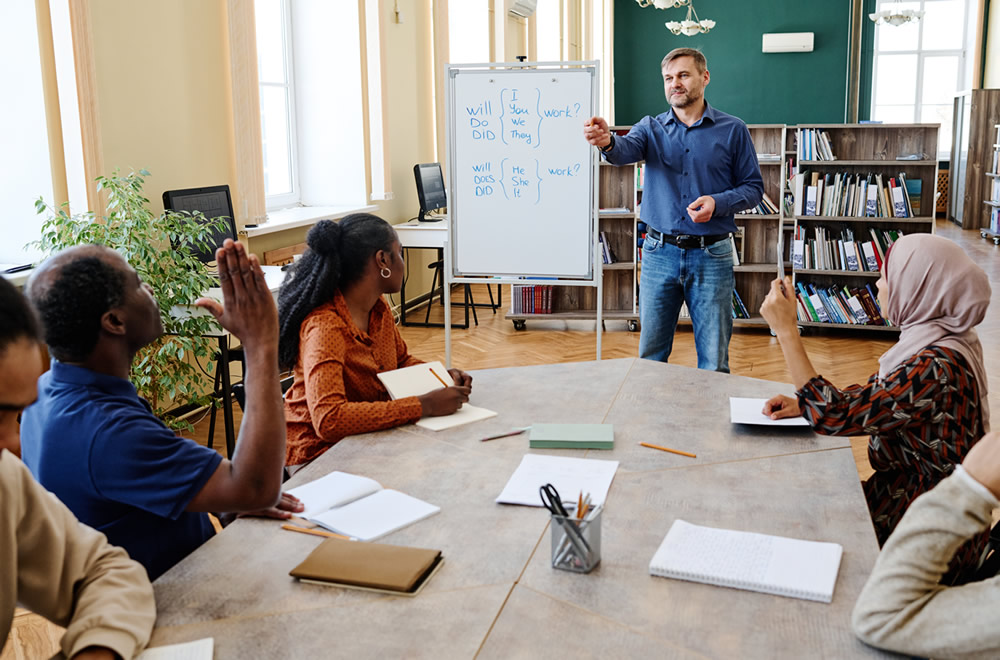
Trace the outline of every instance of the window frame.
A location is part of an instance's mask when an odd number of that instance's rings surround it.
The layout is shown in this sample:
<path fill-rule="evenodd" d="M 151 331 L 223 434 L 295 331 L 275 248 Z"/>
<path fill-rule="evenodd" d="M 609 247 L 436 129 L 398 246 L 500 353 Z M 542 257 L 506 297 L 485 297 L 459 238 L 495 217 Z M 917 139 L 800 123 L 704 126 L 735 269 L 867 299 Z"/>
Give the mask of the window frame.
<path fill-rule="evenodd" d="M 269 211 L 301 205 L 301 192 L 298 168 L 298 158 L 293 53 L 292 48 L 293 30 L 290 5 L 289 0 L 278 0 L 281 6 L 282 24 L 282 43 L 284 83 L 274 83 L 261 81 L 258 76 L 258 104 L 262 95 L 263 88 L 284 88 L 286 100 L 286 123 L 289 159 L 290 192 L 268 195 L 265 187 L 265 209 Z M 258 130 L 263 146 L 263 122 Z"/>
<path fill-rule="evenodd" d="M 924 105 L 933 106 L 942 104 L 926 104 L 922 102 L 925 62 L 927 58 L 954 56 L 958 58 L 957 84 L 956 94 L 971 87 L 971 81 L 967 80 L 969 51 L 975 46 L 969 43 L 970 36 L 969 17 L 972 3 L 968 0 L 963 0 L 964 8 L 962 24 L 963 28 L 962 47 L 958 49 L 945 49 L 925 50 L 923 46 L 925 18 L 918 21 L 917 45 L 915 49 L 884 51 L 879 49 L 880 35 L 882 29 L 893 29 L 894 26 L 879 25 L 875 33 L 872 62 L 872 83 L 869 116 L 873 119 L 877 119 L 876 113 L 880 55 L 913 55 L 917 56 L 916 80 L 911 103 L 893 105 L 913 107 L 913 123 L 923 123 L 920 119 Z M 937 149 L 936 159 L 946 161 L 950 160 L 950 146 Z M 919 9 L 925 10 L 928 3 L 940 2 L 944 0 L 911 0 L 919 3 Z M 892 4 L 892 0 L 880 0 L 876 4 L 875 11 Z"/>

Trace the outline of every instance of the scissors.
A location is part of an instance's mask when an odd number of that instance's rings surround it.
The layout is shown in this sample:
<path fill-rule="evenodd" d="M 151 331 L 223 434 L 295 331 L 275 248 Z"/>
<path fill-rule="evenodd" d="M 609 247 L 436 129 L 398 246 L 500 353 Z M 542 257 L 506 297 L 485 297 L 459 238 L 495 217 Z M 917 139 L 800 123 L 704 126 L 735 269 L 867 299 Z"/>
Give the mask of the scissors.
<path fill-rule="evenodd" d="M 568 513 L 563 504 L 559 494 L 555 487 L 551 483 L 547 483 L 539 488 L 540 496 L 543 504 L 552 514 L 564 517 L 568 517 Z"/>

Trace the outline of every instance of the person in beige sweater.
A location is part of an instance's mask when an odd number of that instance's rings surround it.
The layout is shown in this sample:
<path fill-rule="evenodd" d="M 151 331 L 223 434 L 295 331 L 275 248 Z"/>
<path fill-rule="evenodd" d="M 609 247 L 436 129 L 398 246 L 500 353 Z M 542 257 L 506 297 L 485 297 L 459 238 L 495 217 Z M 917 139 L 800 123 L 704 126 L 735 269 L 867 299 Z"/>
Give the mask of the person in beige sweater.
<path fill-rule="evenodd" d="M 1000 576 L 953 587 L 939 583 L 957 549 L 968 539 L 990 527 L 992 510 L 1000 506 L 1000 433 L 988 433 L 972 448 L 953 474 L 913 502 L 885 544 L 853 611 L 852 626 L 859 638 L 870 645 L 897 652 L 932 658 L 1000 658 L 1000 628 L 996 609 L 1000 604 Z"/>
<path fill-rule="evenodd" d="M 109 544 L 104 535 L 80 523 L 58 499 L 40 486 L 13 452 L 18 450 L 18 414 L 37 397 L 36 382 L 44 367 L 35 318 L 19 291 L 0 277 L 0 550 L 0 648 L 8 637 L 15 606 L 19 603 L 67 629 L 61 643 L 63 654 L 75 660 L 130 659 L 147 644 L 155 619 L 153 592 L 143 567 L 130 559 L 125 551 Z"/>

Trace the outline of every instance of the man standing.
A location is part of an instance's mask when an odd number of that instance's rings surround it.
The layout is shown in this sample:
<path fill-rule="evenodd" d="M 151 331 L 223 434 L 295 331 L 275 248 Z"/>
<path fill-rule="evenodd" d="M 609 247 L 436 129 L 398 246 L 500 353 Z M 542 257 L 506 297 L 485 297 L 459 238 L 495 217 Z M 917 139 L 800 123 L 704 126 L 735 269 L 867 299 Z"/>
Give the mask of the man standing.
<path fill-rule="evenodd" d="M 655 117 L 646 116 L 624 136 L 613 137 L 604 118 L 594 117 L 587 122 L 583 133 L 589 143 L 600 148 L 607 161 L 616 165 L 645 161 L 645 182 L 641 217 L 648 227 L 643 249 L 639 299 L 641 328 L 639 357 L 667 362 L 672 349 L 673 338 L 681 305 L 686 302 L 692 319 L 699 368 L 729 373 L 728 346 L 732 330 L 731 302 L 734 285 L 731 233 L 736 231 L 734 213 L 754 206 L 762 200 L 763 185 L 755 151 L 748 129 L 741 120 L 709 106 L 702 92 L 711 79 L 704 54 L 695 49 L 679 48 L 668 53 L 661 63 L 665 94 L 672 109 Z"/>

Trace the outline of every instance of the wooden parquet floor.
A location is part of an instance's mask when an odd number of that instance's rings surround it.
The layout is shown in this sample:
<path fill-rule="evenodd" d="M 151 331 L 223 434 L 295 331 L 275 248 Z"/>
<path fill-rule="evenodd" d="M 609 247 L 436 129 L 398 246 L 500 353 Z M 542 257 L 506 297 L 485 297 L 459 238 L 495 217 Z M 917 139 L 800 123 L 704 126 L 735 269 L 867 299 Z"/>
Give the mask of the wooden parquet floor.
<path fill-rule="evenodd" d="M 452 364 L 466 370 L 594 360 L 596 356 L 595 323 L 583 321 L 529 321 L 525 331 L 515 331 L 511 322 L 504 319 L 505 308 L 493 313 L 487 308 L 477 308 L 479 325 L 452 331 Z M 839 386 L 865 382 L 878 369 L 878 357 L 896 341 L 894 337 L 872 332 L 815 331 L 803 337 L 807 351 L 817 371 Z M 980 237 L 978 231 L 964 231 L 947 221 L 938 221 L 936 232 L 956 242 L 985 269 L 994 285 L 993 301 L 979 332 L 983 344 L 989 381 L 991 409 L 998 410 L 1000 383 L 1000 249 Z M 764 329 L 735 329 L 730 346 L 730 367 L 733 374 L 786 383 L 789 377 L 778 342 Z M 32 615 L 18 616 L 10 640 L 0 656 L 0 660 L 48 657 L 57 650 L 59 629 Z M 425 360 L 445 360 L 444 331 L 439 328 L 402 327 L 401 331 L 413 355 Z M 603 340 L 603 359 L 633 357 L 638 354 L 638 333 L 629 332 L 624 322 L 607 322 Z M 696 356 L 691 328 L 681 326 L 675 339 L 671 363 L 696 367 Z M 866 454 L 866 437 L 851 439 L 860 479 L 871 473 Z M 196 425 L 194 439 L 207 445 L 207 419 Z M 453 293 L 453 320 L 459 320 L 461 293 L 457 286 Z M 484 285 L 475 285 L 473 294 L 479 303 L 489 300 Z M 443 321 L 443 311 L 437 301 L 431 311 L 431 321 Z M 216 432 L 216 448 L 224 444 L 221 429 Z M 424 314 L 421 309 L 414 319 L 423 320 Z M 241 416 L 236 406 L 237 428 Z M 504 291 L 505 306 L 510 295 Z"/>

